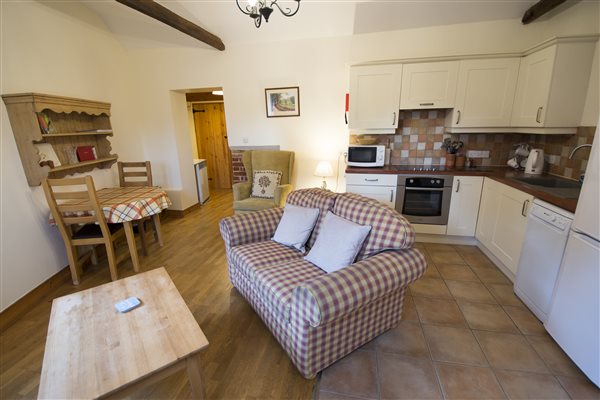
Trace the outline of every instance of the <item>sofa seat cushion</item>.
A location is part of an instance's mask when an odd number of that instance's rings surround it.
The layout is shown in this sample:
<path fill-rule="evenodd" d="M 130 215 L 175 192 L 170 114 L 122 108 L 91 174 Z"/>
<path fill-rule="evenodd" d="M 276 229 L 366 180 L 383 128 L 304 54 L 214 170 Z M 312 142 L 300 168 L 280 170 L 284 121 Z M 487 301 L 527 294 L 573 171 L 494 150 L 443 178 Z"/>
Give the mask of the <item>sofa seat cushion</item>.
<path fill-rule="evenodd" d="M 338 195 L 334 206 L 333 213 L 338 216 L 361 225 L 370 225 L 372 228 L 363 245 L 357 257 L 357 261 L 362 260 L 386 250 L 402 250 L 412 247 L 415 237 L 415 231 L 411 224 L 399 213 L 376 200 L 370 199 L 360 195 L 351 193 L 343 193 Z"/>
<path fill-rule="evenodd" d="M 303 253 L 296 249 L 282 245 L 269 239 L 268 241 L 259 242 L 236 246 L 231 249 L 230 257 L 232 261 L 242 274 L 252 282 L 254 281 L 254 271 L 263 268 L 276 264 L 280 264 L 297 259 L 302 259 Z"/>
<path fill-rule="evenodd" d="M 290 322 L 290 301 L 293 290 L 306 281 L 325 275 L 325 272 L 304 259 L 299 259 L 255 271 L 255 286 L 257 294 L 286 321 Z"/>

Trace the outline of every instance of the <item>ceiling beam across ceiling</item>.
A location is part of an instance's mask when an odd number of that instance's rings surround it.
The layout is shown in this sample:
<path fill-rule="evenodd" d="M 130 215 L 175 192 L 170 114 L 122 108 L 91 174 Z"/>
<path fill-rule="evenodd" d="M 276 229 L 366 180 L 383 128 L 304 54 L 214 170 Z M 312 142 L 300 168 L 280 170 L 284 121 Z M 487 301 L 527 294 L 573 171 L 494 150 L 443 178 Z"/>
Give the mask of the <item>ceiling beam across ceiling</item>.
<path fill-rule="evenodd" d="M 148 16 L 164 23 L 188 35 L 221 51 L 225 50 L 225 45 L 219 37 L 211 33 L 177 14 L 165 7 L 152 0 L 116 0 L 117 2 L 134 9 Z"/>
<path fill-rule="evenodd" d="M 555 8 L 567 0 L 540 0 L 526 11 L 523 16 L 522 21 L 523 24 L 528 24 Z"/>

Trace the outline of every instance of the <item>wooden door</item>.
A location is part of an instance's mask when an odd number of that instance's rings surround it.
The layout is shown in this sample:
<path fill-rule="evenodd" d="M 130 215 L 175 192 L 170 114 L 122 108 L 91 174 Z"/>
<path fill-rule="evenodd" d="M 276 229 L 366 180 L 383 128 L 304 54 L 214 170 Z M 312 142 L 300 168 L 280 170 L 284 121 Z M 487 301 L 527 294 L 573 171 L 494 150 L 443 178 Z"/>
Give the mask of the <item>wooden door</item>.
<path fill-rule="evenodd" d="M 208 103 L 206 104 L 194 104 L 193 107 L 197 147 L 199 158 L 206 159 L 209 182 L 209 186 L 215 188 L 232 188 L 232 171 L 231 156 L 227 138 L 227 133 L 223 103 Z"/>

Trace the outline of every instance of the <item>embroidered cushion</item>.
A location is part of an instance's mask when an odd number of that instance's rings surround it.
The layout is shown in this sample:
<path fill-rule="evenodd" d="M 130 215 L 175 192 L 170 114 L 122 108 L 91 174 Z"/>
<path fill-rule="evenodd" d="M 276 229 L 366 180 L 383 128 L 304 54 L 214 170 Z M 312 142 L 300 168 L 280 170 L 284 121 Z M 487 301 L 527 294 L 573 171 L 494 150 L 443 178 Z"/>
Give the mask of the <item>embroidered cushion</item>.
<path fill-rule="evenodd" d="M 252 192 L 250 196 L 260 198 L 273 199 L 275 196 L 275 190 L 279 185 L 281 180 L 282 174 L 280 171 L 264 170 L 254 170 L 253 177 Z"/>

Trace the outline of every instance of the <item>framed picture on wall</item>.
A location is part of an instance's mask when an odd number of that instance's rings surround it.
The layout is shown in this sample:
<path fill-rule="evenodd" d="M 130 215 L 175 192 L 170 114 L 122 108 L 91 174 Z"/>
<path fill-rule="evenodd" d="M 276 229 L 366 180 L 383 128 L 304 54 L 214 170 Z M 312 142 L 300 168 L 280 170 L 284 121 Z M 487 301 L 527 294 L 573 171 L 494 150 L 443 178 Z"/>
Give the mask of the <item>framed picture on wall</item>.
<path fill-rule="evenodd" d="M 266 113 L 268 118 L 275 117 L 291 117 L 300 116 L 299 91 L 299 87 L 284 87 L 282 88 L 269 88 L 265 89 L 266 105 Z"/>

